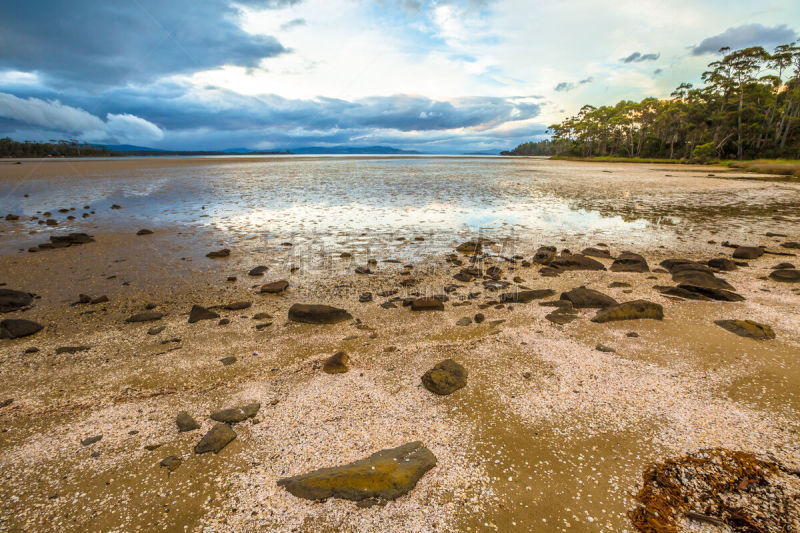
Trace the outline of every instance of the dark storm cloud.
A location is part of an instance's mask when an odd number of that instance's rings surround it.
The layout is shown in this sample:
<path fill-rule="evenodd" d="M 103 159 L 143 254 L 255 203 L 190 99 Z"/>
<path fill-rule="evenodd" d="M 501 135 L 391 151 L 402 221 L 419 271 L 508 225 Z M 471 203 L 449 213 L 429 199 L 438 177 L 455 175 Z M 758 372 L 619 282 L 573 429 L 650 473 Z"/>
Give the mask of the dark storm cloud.
<path fill-rule="evenodd" d="M 647 61 L 654 61 L 660 59 L 660 53 L 651 53 L 643 54 L 637 51 L 626 57 L 620 59 L 621 62 L 626 63 L 630 63 L 635 62 L 637 63 Z"/>
<path fill-rule="evenodd" d="M 785 24 L 770 27 L 753 23 L 730 28 L 719 34 L 706 38 L 699 44 L 691 48 L 692 55 L 702 55 L 712 53 L 717 53 L 720 48 L 727 47 L 734 49 L 738 49 L 753 46 L 772 46 L 791 43 L 799 38 L 796 31 Z"/>
<path fill-rule="evenodd" d="M 191 72 L 230 64 L 251 67 L 257 66 L 262 58 L 275 56 L 287 50 L 273 37 L 248 34 L 238 26 L 239 8 L 228 0 L 113 0 L 107 1 L 79 0 L 68 2 L 52 0 L 46 1 L 5 2 L 0 20 L 0 70 L 6 69 L 40 73 L 43 78 L 55 81 L 63 80 L 73 84 L 91 84 L 103 86 L 145 81 L 174 73 Z M 238 4 L 254 9 L 281 8 L 294 4 L 298 0 L 239 0 Z"/>

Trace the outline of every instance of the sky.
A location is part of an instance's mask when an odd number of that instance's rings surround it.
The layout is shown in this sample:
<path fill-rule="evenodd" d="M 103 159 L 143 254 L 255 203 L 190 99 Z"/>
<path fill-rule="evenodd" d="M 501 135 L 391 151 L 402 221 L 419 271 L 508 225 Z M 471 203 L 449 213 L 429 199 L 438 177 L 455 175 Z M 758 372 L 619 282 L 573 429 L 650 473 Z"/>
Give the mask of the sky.
<path fill-rule="evenodd" d="M 612 104 L 620 100 L 667 96 L 682 82 L 700 83 L 700 75 L 722 45 L 733 48 L 760 45 L 769 49 L 800 39 L 800 3 L 796 0 L 431 0 L 74 0 L 0 0 L 0 136 L 23 140 L 75 139 L 92 143 L 127 144 L 175 150 L 218 150 L 236 148 L 280 150 L 309 146 L 388 146 L 431 153 L 494 152 L 546 137 L 546 127 L 576 113 L 582 105 Z"/>

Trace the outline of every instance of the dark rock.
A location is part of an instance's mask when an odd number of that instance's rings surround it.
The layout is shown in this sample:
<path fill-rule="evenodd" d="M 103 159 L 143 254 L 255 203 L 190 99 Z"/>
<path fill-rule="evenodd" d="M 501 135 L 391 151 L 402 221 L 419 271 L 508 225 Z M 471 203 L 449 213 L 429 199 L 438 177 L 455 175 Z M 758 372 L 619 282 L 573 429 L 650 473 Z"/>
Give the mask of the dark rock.
<path fill-rule="evenodd" d="M 238 359 L 234 356 L 226 356 L 228 357 L 221 358 L 220 361 L 224 366 L 227 366 L 232 364 L 236 362 Z"/>
<path fill-rule="evenodd" d="M 503 302 L 528 303 L 534 300 L 546 298 L 555 295 L 555 291 L 551 289 L 538 289 L 534 290 L 523 290 L 507 293 L 500 294 L 500 301 Z"/>
<path fill-rule="evenodd" d="M 237 437 L 230 425 L 223 423 L 217 423 L 197 444 L 194 450 L 196 455 L 211 452 L 218 453 L 233 440 Z"/>
<path fill-rule="evenodd" d="M 476 324 L 478 324 L 482 323 L 485 319 L 485 318 L 484 314 L 480 313 L 478 313 L 474 316 L 474 320 Z"/>
<path fill-rule="evenodd" d="M 441 300 L 433 297 L 425 297 L 423 298 L 415 298 L 411 304 L 411 311 L 444 311 L 444 305 Z"/>
<path fill-rule="evenodd" d="M 363 292 L 359 297 L 359 302 L 361 303 L 365 303 L 370 302 L 373 300 L 373 296 L 371 292 Z"/>
<path fill-rule="evenodd" d="M 105 295 L 102 295 L 92 299 L 89 304 L 95 305 L 100 303 L 104 303 L 109 302 L 109 298 Z"/>
<path fill-rule="evenodd" d="M 726 258 L 713 258 L 707 261 L 708 266 L 723 271 L 732 271 L 738 268 L 735 262 L 730 259 Z"/>
<path fill-rule="evenodd" d="M 249 308 L 252 306 L 252 302 L 246 301 L 240 301 L 238 302 L 233 302 L 228 304 L 224 306 L 224 309 L 229 310 L 241 310 Z"/>
<path fill-rule="evenodd" d="M 664 267 L 668 272 L 673 274 L 685 270 L 696 270 L 713 274 L 713 271 L 708 266 L 698 262 L 680 258 L 676 258 L 672 259 L 666 259 L 659 264 Z"/>
<path fill-rule="evenodd" d="M 241 407 L 224 409 L 215 412 L 210 415 L 210 418 L 215 421 L 230 424 L 238 423 L 255 416 L 260 408 L 260 403 L 255 402 Z"/>
<path fill-rule="evenodd" d="M 439 395 L 448 395 L 465 386 L 467 378 L 467 371 L 462 365 L 451 359 L 446 359 L 437 364 L 422 376 L 422 382 L 426 389 Z"/>
<path fill-rule="evenodd" d="M 181 465 L 181 459 L 175 456 L 169 456 L 161 460 L 160 466 L 167 468 L 169 472 L 173 472 L 175 470 Z"/>
<path fill-rule="evenodd" d="M 6 319 L 1 321 L 0 322 L 0 339 L 14 339 L 32 335 L 42 330 L 43 326 L 33 321 L 22 319 Z"/>
<path fill-rule="evenodd" d="M 24 350 L 25 355 L 26 354 L 36 353 L 40 351 L 37 347 L 30 347 Z"/>
<path fill-rule="evenodd" d="M 88 446 L 95 443 L 99 441 L 103 438 L 103 435 L 96 435 L 82 440 L 80 443 L 83 446 Z"/>
<path fill-rule="evenodd" d="M 219 314 L 204 307 L 195 304 L 192 308 L 189 315 L 188 323 L 195 323 L 202 320 L 207 320 L 219 318 L 220 316 Z"/>
<path fill-rule="evenodd" d="M 591 247 L 582 250 L 581 254 L 586 256 L 602 258 L 606 258 L 611 259 L 611 254 L 607 249 L 603 249 Z"/>
<path fill-rule="evenodd" d="M 786 242 L 781 244 L 781 248 L 782 247 L 789 249 L 800 249 L 800 242 Z"/>
<path fill-rule="evenodd" d="M 792 283 L 800 282 L 800 270 L 792 269 L 778 269 L 773 271 L 769 274 L 769 278 L 775 281 L 783 282 Z"/>
<path fill-rule="evenodd" d="M 472 319 L 469 317 L 461 317 L 456 323 L 457 326 L 459 326 L 463 327 L 468 326 L 472 324 Z"/>
<path fill-rule="evenodd" d="M 141 229 L 137 231 L 136 235 L 141 236 L 145 235 L 149 235 L 153 234 L 153 231 L 148 229 Z"/>
<path fill-rule="evenodd" d="M 611 265 L 610 270 L 616 272 L 635 272 L 640 273 L 645 272 L 649 272 L 650 268 L 645 259 L 642 255 L 631 252 L 625 251 L 618 256 Z"/>
<path fill-rule="evenodd" d="M 426 472 L 436 465 L 436 457 L 420 442 L 411 442 L 398 447 L 379 451 L 366 458 L 341 466 L 321 469 L 297 476 L 280 479 L 278 485 L 284 487 L 288 492 L 297 497 L 312 500 L 324 500 L 328 498 L 339 498 L 356 501 L 369 500 L 393 500 L 409 492 Z"/>
<path fill-rule="evenodd" d="M 615 281 L 608 285 L 609 288 L 631 287 L 630 283 Z"/>
<path fill-rule="evenodd" d="M 179 432 L 186 432 L 195 430 L 200 428 L 200 426 L 194 418 L 186 411 L 181 411 L 183 412 L 179 412 L 176 418 L 176 422 Z"/>
<path fill-rule="evenodd" d="M 716 320 L 715 324 L 739 336 L 752 338 L 758 340 L 774 339 L 776 335 L 770 326 L 758 323 L 751 320 Z"/>
<path fill-rule="evenodd" d="M 278 293 L 282 292 L 288 288 L 289 284 L 288 280 L 279 280 L 272 282 L 268 283 L 261 286 L 260 291 L 262 293 Z"/>
<path fill-rule="evenodd" d="M 707 272 L 696 270 L 682 270 L 672 274 L 672 279 L 680 285 L 685 285 L 709 289 L 715 289 L 734 290 L 734 287 L 724 280 L 713 275 Z"/>
<path fill-rule="evenodd" d="M 616 349 L 609 347 L 602 344 L 597 344 L 595 348 L 598 351 L 606 353 L 614 353 Z"/>
<path fill-rule="evenodd" d="M 296 303 L 291 306 L 288 312 L 288 319 L 291 321 L 314 324 L 333 324 L 352 319 L 352 315 L 345 310 L 326 305 L 308 304 L 304 304 Z"/>
<path fill-rule="evenodd" d="M 592 320 L 592 322 L 601 323 L 612 321 L 640 319 L 655 319 L 659 320 L 663 319 L 663 306 L 646 300 L 636 300 L 623 303 L 600 310 Z"/>
<path fill-rule="evenodd" d="M 603 264 L 596 260 L 586 256 L 578 254 L 572 255 L 561 255 L 550 262 L 550 266 L 562 270 L 588 270 L 592 271 L 599 270 L 606 270 L 606 268 Z"/>
<path fill-rule="evenodd" d="M 156 335 L 162 332 L 167 327 L 165 326 L 154 326 L 150 328 L 149 328 L 147 332 L 147 334 L 152 335 Z"/>
<path fill-rule="evenodd" d="M 581 286 L 561 294 L 560 299 L 570 301 L 573 307 L 578 309 L 585 308 L 606 308 L 611 306 L 618 305 L 618 302 L 613 298 L 598 291 Z"/>
<path fill-rule="evenodd" d="M 145 322 L 160 320 L 165 314 L 159 312 L 153 311 L 145 311 L 147 312 L 137 313 L 126 319 L 126 322 L 132 323 Z"/>
<path fill-rule="evenodd" d="M 268 271 L 268 267 L 263 265 L 259 265 L 251 269 L 248 273 L 249 276 L 253 276 L 254 277 L 258 276 L 262 276 Z"/>
<path fill-rule="evenodd" d="M 262 320 L 269 319 L 273 318 L 272 315 L 266 312 L 260 312 L 255 314 L 254 314 L 252 318 L 254 320 Z"/>
<path fill-rule="evenodd" d="M 390 301 L 388 301 L 380 304 L 381 307 L 385 309 L 390 309 L 397 308 L 397 305 Z"/>
<path fill-rule="evenodd" d="M 89 346 L 65 346 L 61 347 L 57 347 L 55 351 L 56 354 L 65 354 L 63 353 L 72 354 L 89 350 L 92 348 Z"/>
<path fill-rule="evenodd" d="M 363 274 L 365 275 L 372 274 L 372 272 L 370 268 L 362 266 L 361 266 L 354 268 L 354 272 L 357 274 Z"/>
<path fill-rule="evenodd" d="M 626 337 L 633 338 L 638 338 L 639 336 L 640 335 L 636 332 L 628 332 L 627 334 L 626 332 Z"/>
<path fill-rule="evenodd" d="M 541 246 L 535 253 L 532 259 L 533 263 L 544 265 L 548 265 L 555 259 L 556 255 L 556 248 L 552 246 Z"/>
<path fill-rule="evenodd" d="M 760 257 L 764 254 L 764 249 L 760 247 L 744 246 L 739 246 L 734 250 L 733 255 L 734 258 L 743 259 L 755 259 Z"/>
<path fill-rule="evenodd" d="M 0 313 L 6 313 L 16 311 L 32 305 L 33 301 L 33 294 L 4 288 L 0 288 Z"/>
<path fill-rule="evenodd" d="M 462 243 L 457 246 L 456 251 L 466 254 L 480 254 L 482 249 L 482 243 L 481 239 L 476 241 L 469 241 Z"/>
<path fill-rule="evenodd" d="M 346 373 L 349 369 L 348 364 L 350 358 L 344 352 L 340 351 L 325 360 L 321 369 L 326 373 L 331 374 Z"/>
<path fill-rule="evenodd" d="M 12 399 L 14 398 L 10 398 L 0 401 L 0 408 L 3 408 L 8 406 L 12 404 L 14 400 Z"/>
<path fill-rule="evenodd" d="M 116 204 L 112 204 L 111 207 L 111 209 L 117 210 L 123 208 L 120 205 Z"/>
<path fill-rule="evenodd" d="M 745 298 L 734 292 L 721 289 L 716 289 L 682 284 L 677 287 L 667 287 L 658 289 L 662 294 L 697 300 L 708 300 L 727 301 L 731 302 L 738 301 L 743 301 Z"/>
<path fill-rule="evenodd" d="M 230 256 L 230 250 L 226 248 L 220 250 L 209 252 L 206 256 L 206 257 L 211 258 L 225 258 Z"/>
<path fill-rule="evenodd" d="M 546 315 L 545 318 L 549 321 L 559 325 L 564 325 L 569 323 L 578 318 L 575 314 L 570 314 L 562 312 L 558 310 L 553 312 Z"/>
<path fill-rule="evenodd" d="M 772 267 L 773 270 L 778 269 L 795 269 L 795 265 L 791 263 L 785 262 L 776 265 Z"/>

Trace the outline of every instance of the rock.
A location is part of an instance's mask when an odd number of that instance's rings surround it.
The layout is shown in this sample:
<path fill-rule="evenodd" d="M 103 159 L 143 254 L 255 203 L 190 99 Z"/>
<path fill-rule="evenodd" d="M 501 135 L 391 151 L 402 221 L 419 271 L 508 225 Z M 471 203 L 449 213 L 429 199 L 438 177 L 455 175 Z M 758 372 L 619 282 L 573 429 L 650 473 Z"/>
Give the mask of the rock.
<path fill-rule="evenodd" d="M 20 310 L 33 304 L 34 294 L 8 289 L 0 288 L 0 313 L 6 313 Z"/>
<path fill-rule="evenodd" d="M 359 302 L 361 303 L 365 303 L 370 302 L 373 300 L 373 296 L 371 292 L 363 292 L 359 297 Z"/>
<path fill-rule="evenodd" d="M 758 323 L 751 320 L 716 320 L 715 324 L 739 336 L 752 338 L 758 340 L 774 339 L 776 335 L 770 326 Z"/>
<path fill-rule="evenodd" d="M 70 246 L 83 244 L 91 242 L 94 242 L 94 239 L 86 233 L 73 233 L 63 236 L 50 236 L 50 242 L 38 245 L 40 249 L 44 249 L 65 248 Z"/>
<path fill-rule="evenodd" d="M 19 220 L 19 216 L 14 214 L 8 214 L 5 216 L 5 220 L 8 221 L 15 221 Z"/>
<path fill-rule="evenodd" d="M 564 325 L 569 323 L 578 318 L 576 315 L 567 313 L 557 310 L 546 315 L 545 318 L 549 321 L 559 325 Z"/>
<path fill-rule="evenodd" d="M 100 303 L 104 303 L 109 302 L 109 298 L 105 295 L 102 295 L 92 299 L 89 304 L 95 305 Z"/>
<path fill-rule="evenodd" d="M 611 259 L 611 254 L 607 249 L 603 249 L 599 248 L 589 247 L 581 251 L 581 254 L 586 256 L 602 258 L 606 258 Z"/>
<path fill-rule="evenodd" d="M 450 359 L 446 359 L 437 364 L 422 376 L 422 382 L 426 389 L 438 395 L 448 395 L 462 388 L 466 385 L 467 373 L 466 369 L 454 360 Z"/>
<path fill-rule="evenodd" d="M 252 318 L 254 320 L 264 320 L 273 318 L 272 315 L 266 312 L 261 312 L 254 314 Z"/>
<path fill-rule="evenodd" d="M 708 300 L 727 301 L 731 302 L 738 301 L 743 301 L 745 298 L 734 292 L 721 289 L 714 289 L 681 284 L 677 287 L 656 287 L 662 294 L 697 300 Z"/>
<path fill-rule="evenodd" d="M 14 398 L 10 398 L 0 401 L 0 408 L 3 408 L 8 406 L 12 404 L 14 400 L 12 399 Z"/>
<path fill-rule="evenodd" d="M 717 269 L 723 271 L 732 271 L 738 268 L 735 262 L 730 259 L 726 258 L 711 258 L 707 263 L 709 267 Z"/>
<path fill-rule="evenodd" d="M 246 301 L 240 301 L 238 302 L 233 302 L 228 304 L 224 306 L 224 309 L 229 310 L 241 310 L 246 309 L 252 306 L 252 302 Z"/>
<path fill-rule="evenodd" d="M 476 241 L 469 241 L 462 243 L 457 246 L 456 251 L 466 254 L 480 254 L 482 249 L 482 240 Z"/>
<path fill-rule="evenodd" d="M 39 348 L 35 347 L 30 347 L 24 350 L 25 355 L 26 354 L 36 353 L 40 351 Z"/>
<path fill-rule="evenodd" d="M 531 262 L 543 265 L 549 265 L 556 256 L 556 248 L 552 246 L 541 246 L 535 253 Z"/>
<path fill-rule="evenodd" d="M 302 475 L 280 479 L 277 484 L 296 497 L 312 500 L 323 500 L 329 498 L 338 498 L 356 501 L 369 500 L 393 500 L 409 492 L 423 475 L 437 464 L 436 457 L 419 441 L 408 443 L 398 447 L 379 451 L 366 458 L 342 466 L 319 469 Z"/>
<path fill-rule="evenodd" d="M 224 366 L 227 366 L 232 364 L 236 362 L 238 359 L 234 356 L 226 356 L 228 357 L 221 358 L 220 361 Z"/>
<path fill-rule="evenodd" d="M 65 354 L 63 353 L 72 354 L 89 350 L 92 348 L 89 346 L 65 346 L 61 347 L 57 347 L 55 351 L 56 354 Z"/>
<path fill-rule="evenodd" d="M 744 246 L 739 246 L 734 250 L 733 255 L 734 258 L 743 259 L 755 259 L 760 257 L 764 254 L 764 249 L 760 247 Z"/>
<path fill-rule="evenodd" d="M 626 337 L 633 338 L 638 338 L 639 336 L 640 335 L 636 332 L 628 332 L 627 334 L 626 332 Z"/>
<path fill-rule="evenodd" d="M 278 293 L 282 292 L 288 288 L 289 284 L 288 280 L 278 280 L 262 285 L 259 292 L 264 293 Z"/>
<path fill-rule="evenodd" d="M 616 349 L 609 347 L 602 344 L 597 344 L 595 348 L 598 351 L 606 353 L 614 353 Z"/>
<path fill-rule="evenodd" d="M 112 204 L 110 208 L 116 210 L 118 210 L 122 208 L 120 205 L 116 204 Z"/>
<path fill-rule="evenodd" d="M 167 327 L 165 326 L 154 326 L 150 328 L 149 328 L 147 332 L 147 334 L 152 335 L 156 335 L 162 332 Z"/>
<path fill-rule="evenodd" d="M 176 422 L 179 432 L 186 432 L 195 430 L 200 428 L 200 426 L 194 418 L 186 411 L 181 411 L 183 412 L 179 412 L 176 418 Z"/>
<path fill-rule="evenodd" d="M 258 276 L 262 276 L 268 271 L 268 267 L 263 265 L 258 265 L 260 266 L 253 267 L 248 273 L 249 276 L 257 277 Z"/>
<path fill-rule="evenodd" d="M 663 319 L 663 306 L 646 300 L 636 300 L 623 303 L 600 310 L 591 320 L 597 323 L 603 323 L 613 321 L 639 319 L 654 319 L 659 320 Z"/>
<path fill-rule="evenodd" d="M 354 268 L 355 275 L 356 274 L 361 274 L 368 275 L 373 273 L 371 269 L 367 267 L 361 266 Z"/>
<path fill-rule="evenodd" d="M 534 290 L 523 290 L 507 293 L 500 294 L 500 301 L 503 302 L 528 303 L 534 300 L 539 299 L 547 298 L 555 295 L 555 291 L 551 289 L 538 289 Z"/>
<path fill-rule="evenodd" d="M 255 416 L 260 408 L 260 403 L 254 402 L 240 407 L 223 409 L 215 412 L 210 415 L 210 418 L 215 421 L 230 424 L 238 423 Z"/>
<path fill-rule="evenodd" d="M 207 320 L 219 318 L 220 316 L 219 314 L 204 307 L 195 304 L 192 308 L 189 315 L 188 323 L 195 323 L 202 320 Z"/>
<path fill-rule="evenodd" d="M 388 301 L 380 304 L 380 306 L 384 309 L 390 309 L 397 308 L 397 305 L 390 301 Z"/>
<path fill-rule="evenodd" d="M 713 275 L 707 272 L 696 270 L 682 270 L 672 274 L 672 279 L 680 285 L 685 285 L 709 289 L 715 289 L 734 290 L 734 287 L 724 280 Z"/>
<path fill-rule="evenodd" d="M 218 453 L 227 445 L 237 437 L 230 425 L 223 423 L 217 423 L 197 444 L 194 450 L 196 455 L 210 452 Z"/>
<path fill-rule="evenodd" d="M 485 318 L 484 314 L 480 313 L 478 313 L 474 316 L 474 320 L 476 324 L 478 324 L 482 323 L 485 319 Z"/>
<path fill-rule="evenodd" d="M 588 308 L 606 308 L 611 306 L 618 305 L 618 302 L 613 298 L 598 291 L 581 286 L 561 294 L 560 299 L 571 302 L 572 306 L 577 309 Z"/>
<path fill-rule="evenodd" d="M 561 270 L 591 270 L 589 271 L 601 270 L 605 271 L 607 269 L 603 264 L 596 260 L 586 256 L 578 254 L 568 255 L 561 255 L 551 261 L 549 266 Z"/>
<path fill-rule="evenodd" d="M 206 256 L 206 257 L 211 258 L 225 258 L 230 256 L 230 250 L 226 248 L 220 250 L 209 252 Z"/>
<path fill-rule="evenodd" d="M 131 323 L 147 322 L 152 321 L 160 320 L 165 315 L 162 313 L 154 311 L 145 311 L 147 312 L 137 313 L 126 319 L 126 322 Z"/>
<path fill-rule="evenodd" d="M 786 242 L 781 244 L 781 248 L 782 247 L 789 249 L 800 249 L 800 242 Z"/>
<path fill-rule="evenodd" d="M 352 319 L 352 315 L 345 310 L 326 305 L 296 303 L 291 306 L 288 312 L 288 319 L 291 321 L 314 324 L 333 324 Z"/>
<path fill-rule="evenodd" d="M 671 259 L 666 259 L 659 264 L 664 267 L 668 272 L 674 274 L 680 271 L 687 270 L 695 270 L 713 274 L 713 271 L 708 266 L 698 262 L 680 258 L 675 258 Z"/>
<path fill-rule="evenodd" d="M 775 281 L 783 282 L 792 283 L 800 282 L 800 270 L 792 269 L 778 269 L 773 271 L 769 274 L 769 278 Z"/>
<path fill-rule="evenodd" d="M 14 339 L 32 335 L 42 330 L 44 327 L 36 322 L 24 319 L 6 319 L 1 321 L 0 322 L 0 339 Z"/>
<path fill-rule="evenodd" d="M 778 269 L 794 269 L 796 268 L 794 264 L 786 262 L 782 262 L 772 267 L 773 270 Z"/>
<path fill-rule="evenodd" d="M 631 287 L 630 283 L 624 282 L 614 281 L 607 286 L 611 288 Z"/>
<path fill-rule="evenodd" d="M 415 298 L 411 304 L 411 311 L 444 311 L 444 306 L 443 302 L 436 298 L 431 297 Z"/>
<path fill-rule="evenodd" d="M 636 272 L 638 273 L 650 271 L 649 266 L 643 256 L 635 253 L 626 251 L 621 253 L 614 261 L 609 270 L 616 272 Z"/>
<path fill-rule="evenodd" d="M 321 369 L 326 373 L 331 374 L 346 373 L 349 369 L 348 364 L 350 358 L 344 352 L 340 351 L 325 360 Z"/>
<path fill-rule="evenodd" d="M 98 435 L 90 437 L 89 437 L 82 440 L 80 443 L 83 446 L 88 446 L 95 443 L 99 441 L 103 438 L 103 435 Z"/>
<path fill-rule="evenodd" d="M 456 323 L 457 326 L 459 326 L 463 327 L 468 326 L 472 324 L 472 319 L 469 317 L 461 317 Z"/>
<path fill-rule="evenodd" d="M 149 235 L 153 234 L 153 231 L 148 229 L 141 229 L 137 231 L 136 235 L 138 236 Z"/>
<path fill-rule="evenodd" d="M 182 462 L 181 459 L 175 456 L 169 456 L 161 460 L 160 466 L 167 468 L 169 472 L 172 472 L 178 468 Z"/>

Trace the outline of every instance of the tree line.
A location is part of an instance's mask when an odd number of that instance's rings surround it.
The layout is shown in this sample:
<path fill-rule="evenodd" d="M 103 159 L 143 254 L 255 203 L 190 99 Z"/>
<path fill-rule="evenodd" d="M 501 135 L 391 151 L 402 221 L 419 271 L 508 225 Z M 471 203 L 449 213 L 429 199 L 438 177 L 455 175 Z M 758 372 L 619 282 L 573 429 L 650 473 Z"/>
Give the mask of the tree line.
<path fill-rule="evenodd" d="M 699 88 L 690 83 L 682 83 L 667 99 L 647 98 L 639 102 L 624 100 L 612 106 L 583 106 L 578 114 L 548 128 L 552 139 L 535 143 L 524 143 L 505 155 L 566 155 L 582 157 L 598 157 L 661 158 L 706 161 L 714 159 L 800 158 L 800 46 L 792 43 L 779 46 L 771 53 L 759 46 L 732 51 L 728 48 L 720 48 L 721 59 L 711 63 L 701 77 L 703 84 Z"/>
<path fill-rule="evenodd" d="M 48 143 L 27 141 L 21 142 L 15 141 L 7 137 L 5 138 L 0 138 L 0 157 L 13 157 L 17 158 L 40 157 L 73 157 L 96 156 L 108 156 L 112 155 L 112 151 L 102 146 L 92 145 L 76 141 L 60 140 L 52 140 Z"/>

